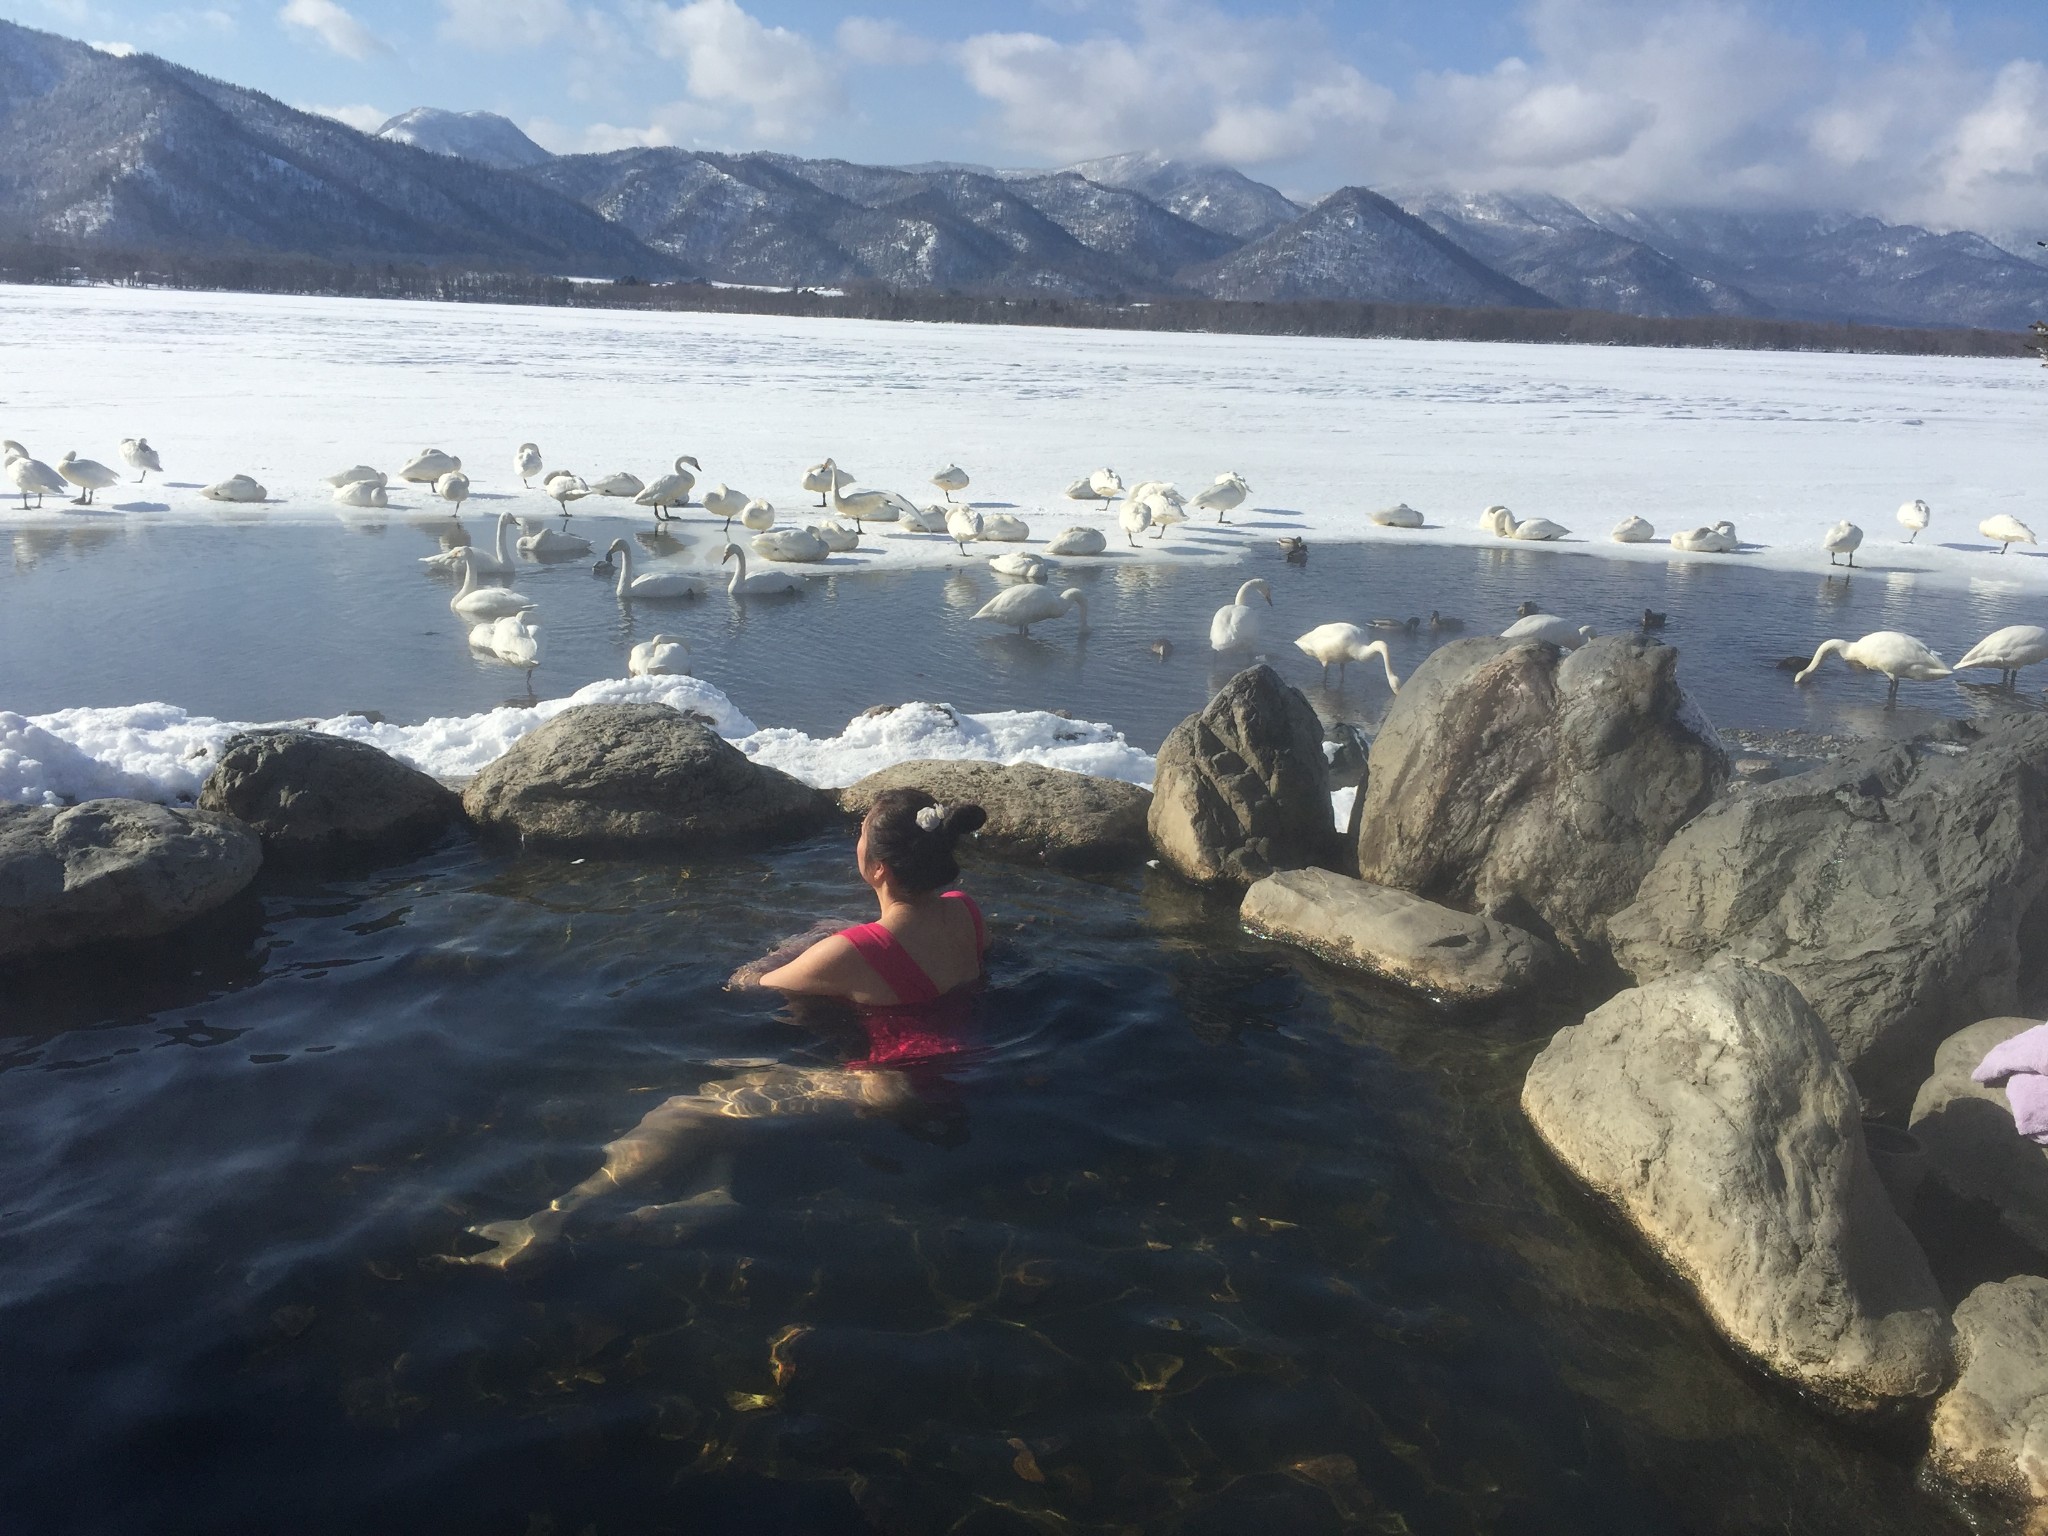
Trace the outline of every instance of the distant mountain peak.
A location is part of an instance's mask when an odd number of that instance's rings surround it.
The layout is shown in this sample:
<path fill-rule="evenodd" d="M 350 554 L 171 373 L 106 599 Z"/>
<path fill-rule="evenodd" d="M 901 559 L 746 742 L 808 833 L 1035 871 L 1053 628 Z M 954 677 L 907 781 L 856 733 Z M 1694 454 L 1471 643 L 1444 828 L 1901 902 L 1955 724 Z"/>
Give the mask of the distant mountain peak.
<path fill-rule="evenodd" d="M 1277 190 L 1225 165 L 1174 158 L 1153 149 L 1108 156 L 1064 168 L 1099 184 L 1140 192 L 1185 220 L 1240 241 L 1255 241 L 1301 216 L 1303 209 Z"/>
<path fill-rule="evenodd" d="M 456 112 L 430 107 L 417 107 L 390 119 L 378 130 L 377 137 L 504 170 L 525 170 L 554 158 L 505 116 L 485 111 Z"/>

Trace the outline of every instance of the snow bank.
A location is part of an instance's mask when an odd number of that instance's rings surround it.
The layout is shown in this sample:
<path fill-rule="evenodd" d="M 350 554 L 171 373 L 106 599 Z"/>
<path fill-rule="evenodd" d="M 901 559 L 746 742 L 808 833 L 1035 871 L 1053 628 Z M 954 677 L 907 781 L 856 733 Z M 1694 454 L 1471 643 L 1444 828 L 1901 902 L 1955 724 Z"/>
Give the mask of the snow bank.
<path fill-rule="evenodd" d="M 1008 711 L 968 716 L 945 704 L 915 703 L 855 718 L 840 736 L 821 740 L 793 730 L 767 729 L 735 743 L 754 760 L 775 767 L 817 787 L 843 787 L 896 762 L 928 758 L 1036 764 L 1149 786 L 1154 778 L 1155 758 L 1131 745 L 1112 727 L 1041 711 Z"/>

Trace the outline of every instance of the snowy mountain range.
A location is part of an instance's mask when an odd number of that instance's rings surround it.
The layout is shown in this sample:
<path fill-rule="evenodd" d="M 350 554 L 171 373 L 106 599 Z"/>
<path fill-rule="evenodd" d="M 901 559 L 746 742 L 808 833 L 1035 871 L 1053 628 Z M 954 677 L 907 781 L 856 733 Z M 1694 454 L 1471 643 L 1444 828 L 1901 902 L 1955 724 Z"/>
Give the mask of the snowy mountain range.
<path fill-rule="evenodd" d="M 1716 315 L 2017 329 L 2048 313 L 2048 251 L 2015 252 L 1975 233 L 1939 233 L 1846 214 L 1611 207 L 1544 196 L 1341 188 L 1307 208 L 1233 169 L 1144 153 L 1088 161 L 1056 172 L 952 164 L 881 167 L 768 153 L 729 154 L 660 147 L 554 156 L 502 116 L 414 108 L 370 135 L 146 55 L 115 56 L 78 42 L 0 21 L 0 237 L 142 250 L 294 252 L 353 262 L 387 261 L 786 286 L 876 283 L 902 288 L 1113 301 L 1172 296 L 1236 300 L 1346 300 L 1427 305 L 1585 308 L 1642 316 Z"/>

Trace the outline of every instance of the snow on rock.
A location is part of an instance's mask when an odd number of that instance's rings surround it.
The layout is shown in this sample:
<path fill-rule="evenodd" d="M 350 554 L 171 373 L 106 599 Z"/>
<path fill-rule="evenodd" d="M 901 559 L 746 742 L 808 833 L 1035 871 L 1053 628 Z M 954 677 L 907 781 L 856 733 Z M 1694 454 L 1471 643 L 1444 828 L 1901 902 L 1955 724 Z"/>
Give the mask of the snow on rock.
<path fill-rule="evenodd" d="M 747 755 L 818 787 L 843 787 L 896 762 L 918 759 L 968 759 L 1006 763 L 1029 763 L 1149 786 L 1154 778 L 1154 757 L 1134 747 L 1109 725 L 1078 721 L 1044 711 L 1007 711 L 967 715 L 946 704 L 913 703 L 856 717 L 840 736 L 823 740 L 789 729 L 769 729 L 735 742 Z"/>

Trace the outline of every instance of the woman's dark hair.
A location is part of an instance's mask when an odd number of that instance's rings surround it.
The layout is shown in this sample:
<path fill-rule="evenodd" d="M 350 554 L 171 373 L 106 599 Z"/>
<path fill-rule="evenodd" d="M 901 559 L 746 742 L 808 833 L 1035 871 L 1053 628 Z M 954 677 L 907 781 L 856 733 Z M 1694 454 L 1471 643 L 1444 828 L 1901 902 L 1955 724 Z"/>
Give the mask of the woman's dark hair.
<path fill-rule="evenodd" d="M 896 884 L 910 895 L 934 891 L 958 878 L 960 872 L 954 851 L 958 839 L 979 829 L 988 819 L 980 805 L 940 806 L 932 795 L 916 788 L 895 788 L 878 793 L 865 820 L 869 856 L 883 864 Z M 937 806 L 940 816 L 919 816 Z"/>

